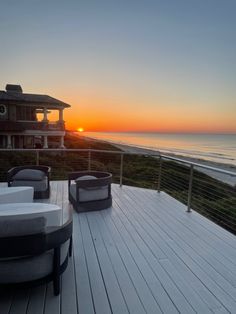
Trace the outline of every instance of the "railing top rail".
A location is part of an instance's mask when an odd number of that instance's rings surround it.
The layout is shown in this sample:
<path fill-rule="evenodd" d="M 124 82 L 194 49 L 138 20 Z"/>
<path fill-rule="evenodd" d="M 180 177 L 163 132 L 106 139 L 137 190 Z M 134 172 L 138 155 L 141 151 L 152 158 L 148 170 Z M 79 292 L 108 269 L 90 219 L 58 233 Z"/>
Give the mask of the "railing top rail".
<path fill-rule="evenodd" d="M 125 154 L 125 152 L 121 151 L 102 150 L 92 149 L 76 149 L 52 148 L 43 149 L 45 148 L 36 149 L 34 148 L 30 149 L 30 148 L 23 149 L 19 148 L 21 149 L 0 149 L 0 153 L 1 151 L 10 152 L 8 151 L 24 152 L 29 151 L 50 152 L 90 152 L 88 151 L 92 152 L 111 153 L 121 154 Z"/>
<path fill-rule="evenodd" d="M 3 151 L 7 152 L 12 151 L 20 152 L 19 151 L 23 152 L 30 151 L 48 152 L 49 151 L 54 152 L 52 151 L 59 152 L 57 151 L 66 152 L 88 152 L 107 153 L 125 155 L 143 155 L 147 156 L 160 157 L 160 155 L 159 153 L 155 154 L 146 153 L 128 152 L 116 150 L 115 151 L 109 150 L 91 149 L 71 149 L 55 148 L 51 148 L 43 149 L 45 148 L 35 149 L 36 148 L 28 149 L 30 148 L 22 149 L 23 148 L 17 149 L 8 149 L 4 148 L 6 149 L 0 149 L 0 152 Z"/>
<path fill-rule="evenodd" d="M 232 176 L 236 176 L 236 172 L 226 170 L 219 168 L 206 165 L 203 164 L 190 161 L 180 158 L 178 158 L 166 155 L 159 152 L 156 154 L 151 153 L 147 152 L 143 153 L 139 152 L 128 152 L 116 150 L 115 151 L 109 150 L 89 149 L 62 149 L 58 148 L 58 149 L 54 148 L 52 149 L 48 148 L 50 149 L 0 149 L 0 153 L 2 151 L 8 152 L 11 151 L 20 152 L 18 151 L 24 152 L 28 151 L 35 152 L 60 152 L 58 151 L 65 152 L 89 152 L 106 153 L 122 155 L 141 155 L 153 157 L 160 157 L 166 159 L 175 161 L 186 164 L 191 166 L 191 165 L 202 168 L 214 171 L 228 175 Z"/>
<path fill-rule="evenodd" d="M 232 176 L 236 176 L 236 172 L 226 170 L 219 168 L 206 165 L 203 165 L 203 164 L 190 161 L 180 158 L 173 157 L 166 155 L 161 154 L 161 157 L 167 159 L 183 163 L 187 164 L 191 166 L 192 165 L 198 167 L 200 167 L 206 169 L 215 171 L 221 173 L 226 174 Z"/>

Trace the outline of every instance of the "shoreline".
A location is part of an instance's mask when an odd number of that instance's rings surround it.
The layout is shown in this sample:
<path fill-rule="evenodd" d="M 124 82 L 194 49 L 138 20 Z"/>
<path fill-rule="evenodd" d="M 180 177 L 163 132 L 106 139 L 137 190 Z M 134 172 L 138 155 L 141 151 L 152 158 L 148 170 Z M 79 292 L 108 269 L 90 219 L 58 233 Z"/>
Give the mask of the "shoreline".
<path fill-rule="evenodd" d="M 235 176 L 231 175 L 222 173 L 216 171 L 195 166 L 195 169 L 211 177 L 220 181 L 228 184 L 232 186 L 236 186 L 236 166 L 232 164 L 228 164 L 216 162 L 199 158 L 189 157 L 184 156 L 180 154 L 168 153 L 161 153 L 164 155 L 180 159 L 191 162 L 200 164 L 206 166 L 217 168 L 235 173 Z M 148 155 L 159 156 L 160 152 L 159 151 L 146 148 L 140 147 L 134 145 L 122 144 L 103 140 L 81 135 L 79 135 L 82 139 L 98 142 L 107 143 L 123 151 L 128 153 Z"/>

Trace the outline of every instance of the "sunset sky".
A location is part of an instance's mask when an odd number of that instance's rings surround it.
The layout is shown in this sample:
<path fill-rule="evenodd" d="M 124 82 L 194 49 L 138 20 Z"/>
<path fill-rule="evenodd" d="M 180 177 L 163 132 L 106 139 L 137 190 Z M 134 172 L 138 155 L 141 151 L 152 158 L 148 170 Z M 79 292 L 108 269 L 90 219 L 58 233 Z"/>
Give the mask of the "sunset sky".
<path fill-rule="evenodd" d="M 71 104 L 71 109 L 64 110 L 67 130 L 82 127 L 87 131 L 137 131 L 186 132 L 236 132 L 236 0 L 230 0 L 20 0 L 1 0 L 0 17 L 0 89 L 4 90 L 7 83 L 20 84 L 25 92 L 32 93 L 47 94 Z"/>

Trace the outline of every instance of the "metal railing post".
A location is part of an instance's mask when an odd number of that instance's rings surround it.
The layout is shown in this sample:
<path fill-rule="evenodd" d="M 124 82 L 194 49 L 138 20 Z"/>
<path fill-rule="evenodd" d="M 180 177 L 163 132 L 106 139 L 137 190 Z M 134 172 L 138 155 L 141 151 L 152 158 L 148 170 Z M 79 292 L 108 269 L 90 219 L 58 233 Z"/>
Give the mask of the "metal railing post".
<path fill-rule="evenodd" d="M 89 149 L 88 154 L 88 171 L 92 170 L 91 169 L 91 152 Z"/>
<path fill-rule="evenodd" d="M 40 151 L 36 150 L 36 164 L 38 167 L 39 163 L 39 152 Z"/>
<path fill-rule="evenodd" d="M 161 182 L 162 168 L 162 158 L 160 155 L 160 159 L 159 163 L 160 161 L 159 169 L 158 184 L 158 188 L 157 189 L 159 194 L 160 192 Z"/>
<path fill-rule="evenodd" d="M 188 197 L 187 208 L 187 212 L 191 212 L 191 207 L 192 191 L 193 175 L 194 166 L 192 164 L 190 167 L 190 175 L 189 182 Z"/>
<path fill-rule="evenodd" d="M 120 170 L 120 187 L 122 187 L 123 181 L 122 183 L 123 179 L 123 164 L 124 154 L 121 154 Z"/>

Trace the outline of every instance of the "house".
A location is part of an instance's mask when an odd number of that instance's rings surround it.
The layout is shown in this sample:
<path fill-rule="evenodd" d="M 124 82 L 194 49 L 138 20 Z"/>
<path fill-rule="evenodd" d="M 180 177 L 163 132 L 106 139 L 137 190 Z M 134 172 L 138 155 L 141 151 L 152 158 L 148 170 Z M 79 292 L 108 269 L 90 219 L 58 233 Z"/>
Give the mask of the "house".
<path fill-rule="evenodd" d="M 48 148 L 53 147 L 64 148 L 65 124 L 63 117 L 63 110 L 70 107 L 70 105 L 52 97 L 47 95 L 32 94 L 24 93 L 20 85 L 6 84 L 6 91 L 0 91 L 0 148 Z M 58 113 L 58 120 L 54 122 L 48 121 L 48 114 L 56 110 Z M 42 119 L 38 118 L 42 115 Z"/>

